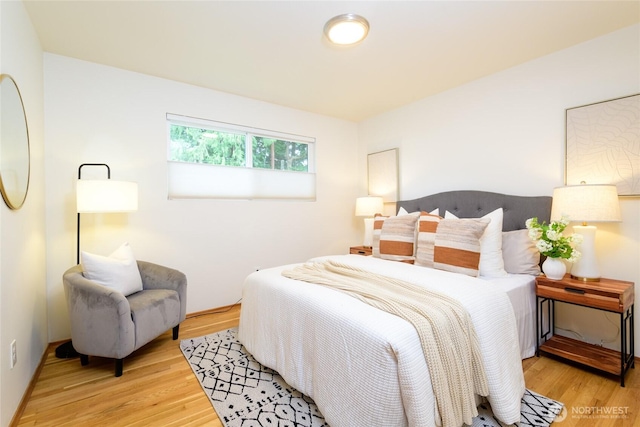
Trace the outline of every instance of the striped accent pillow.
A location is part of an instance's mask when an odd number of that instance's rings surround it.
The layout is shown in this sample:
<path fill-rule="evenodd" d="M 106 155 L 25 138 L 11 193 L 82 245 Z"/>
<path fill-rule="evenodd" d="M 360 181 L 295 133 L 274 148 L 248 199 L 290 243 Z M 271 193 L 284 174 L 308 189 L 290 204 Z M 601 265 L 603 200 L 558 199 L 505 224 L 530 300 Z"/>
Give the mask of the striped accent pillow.
<path fill-rule="evenodd" d="M 452 272 L 465 274 L 470 276 L 477 277 L 479 273 L 480 252 L 481 252 L 480 240 L 491 219 L 485 218 L 479 219 L 442 219 L 438 224 L 435 237 L 434 250 L 434 268 Z"/>
<path fill-rule="evenodd" d="M 428 267 L 434 267 L 434 252 L 436 232 L 439 223 L 442 219 L 440 216 L 424 212 L 421 212 L 418 221 L 418 232 L 415 264 Z"/>
<path fill-rule="evenodd" d="M 418 212 L 400 216 L 389 217 L 377 216 L 374 219 L 373 244 L 372 255 L 383 259 L 406 262 L 413 264 L 415 259 L 415 255 L 416 223 L 419 216 Z"/>
<path fill-rule="evenodd" d="M 382 216 L 381 214 L 376 214 L 374 217 L 373 233 L 372 238 L 372 256 L 376 257 L 380 257 L 380 239 L 382 227 L 385 220 L 390 217 L 386 216 Z"/>

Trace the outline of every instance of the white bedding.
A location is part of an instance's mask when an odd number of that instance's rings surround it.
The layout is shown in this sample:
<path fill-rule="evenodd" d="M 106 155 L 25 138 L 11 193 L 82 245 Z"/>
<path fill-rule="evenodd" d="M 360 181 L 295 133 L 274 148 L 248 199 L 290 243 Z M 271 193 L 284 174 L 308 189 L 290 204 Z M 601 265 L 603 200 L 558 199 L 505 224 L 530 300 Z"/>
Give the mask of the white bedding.
<path fill-rule="evenodd" d="M 344 294 L 319 286 L 285 278 L 280 273 L 292 265 L 263 270 L 252 274 L 245 280 L 238 338 L 259 362 L 279 372 L 288 384 L 314 399 L 329 425 L 333 427 L 350 426 L 438 426 L 439 421 L 428 370 L 416 331 L 409 323 L 393 315 L 383 312 Z M 489 400 L 495 415 L 507 424 L 520 421 L 520 401 L 524 388 L 518 333 L 513 309 L 506 293 L 497 289 L 494 284 L 472 277 L 359 255 L 330 257 L 355 266 L 417 284 L 451 295 L 459 300 L 469 312 L 478 335 L 490 392 Z"/>
<path fill-rule="evenodd" d="M 535 354 L 535 333 L 536 329 L 535 320 L 536 301 L 535 292 L 535 276 L 526 274 L 509 274 L 508 277 L 494 278 L 480 278 L 489 282 L 495 287 L 507 293 L 515 312 L 519 338 L 521 357 L 523 359 L 531 357 Z"/>

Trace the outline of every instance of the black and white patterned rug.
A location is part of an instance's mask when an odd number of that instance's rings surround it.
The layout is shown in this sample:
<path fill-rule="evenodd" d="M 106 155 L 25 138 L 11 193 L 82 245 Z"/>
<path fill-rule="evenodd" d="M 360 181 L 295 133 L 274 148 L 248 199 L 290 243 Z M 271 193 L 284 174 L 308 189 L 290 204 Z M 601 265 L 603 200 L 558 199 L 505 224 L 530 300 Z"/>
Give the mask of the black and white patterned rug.
<path fill-rule="evenodd" d="M 182 340 L 180 344 L 181 349 L 223 424 L 227 427 L 246 426 L 266 427 L 271 426 L 312 427 L 328 426 L 313 400 L 288 385 L 276 371 L 263 366 L 253 358 L 236 338 L 237 328 L 231 329 L 192 339 Z M 563 404 L 527 390 L 522 400 L 521 419 L 520 426 L 548 427 L 563 407 Z M 501 427 L 505 425 L 494 418 L 489 404 L 483 404 L 478 407 L 479 415 L 473 419 L 473 427 Z"/>

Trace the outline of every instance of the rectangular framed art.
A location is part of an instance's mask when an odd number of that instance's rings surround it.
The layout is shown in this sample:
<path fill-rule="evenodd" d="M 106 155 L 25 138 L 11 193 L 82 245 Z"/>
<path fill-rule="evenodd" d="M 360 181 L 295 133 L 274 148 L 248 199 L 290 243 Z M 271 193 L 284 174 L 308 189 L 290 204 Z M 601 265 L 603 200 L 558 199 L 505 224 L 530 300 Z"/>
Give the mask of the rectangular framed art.
<path fill-rule="evenodd" d="M 583 182 L 587 184 L 616 184 L 619 196 L 640 196 L 640 94 L 637 94 L 582 106 L 566 109 L 566 158 L 565 181 L 566 185 L 575 185 Z"/>
<path fill-rule="evenodd" d="M 398 149 L 396 148 L 379 152 L 368 154 L 368 193 L 372 196 L 382 196 L 384 203 L 398 202 Z"/>

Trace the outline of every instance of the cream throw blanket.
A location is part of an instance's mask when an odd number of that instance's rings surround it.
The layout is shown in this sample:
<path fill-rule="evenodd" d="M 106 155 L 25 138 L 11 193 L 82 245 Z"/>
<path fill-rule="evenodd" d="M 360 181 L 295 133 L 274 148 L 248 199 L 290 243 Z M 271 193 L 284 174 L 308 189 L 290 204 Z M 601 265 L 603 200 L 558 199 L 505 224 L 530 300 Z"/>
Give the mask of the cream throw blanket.
<path fill-rule="evenodd" d="M 372 306 L 398 316 L 408 321 L 416 328 L 429 369 L 437 404 L 443 427 L 458 427 L 464 424 L 471 425 L 473 417 L 478 414 L 475 401 L 475 395 L 488 396 L 488 385 L 483 365 L 477 337 L 468 313 L 459 302 L 443 294 L 431 291 L 411 283 L 373 273 L 335 261 L 309 263 L 281 272 L 285 277 L 326 286 L 343 292 Z"/>

